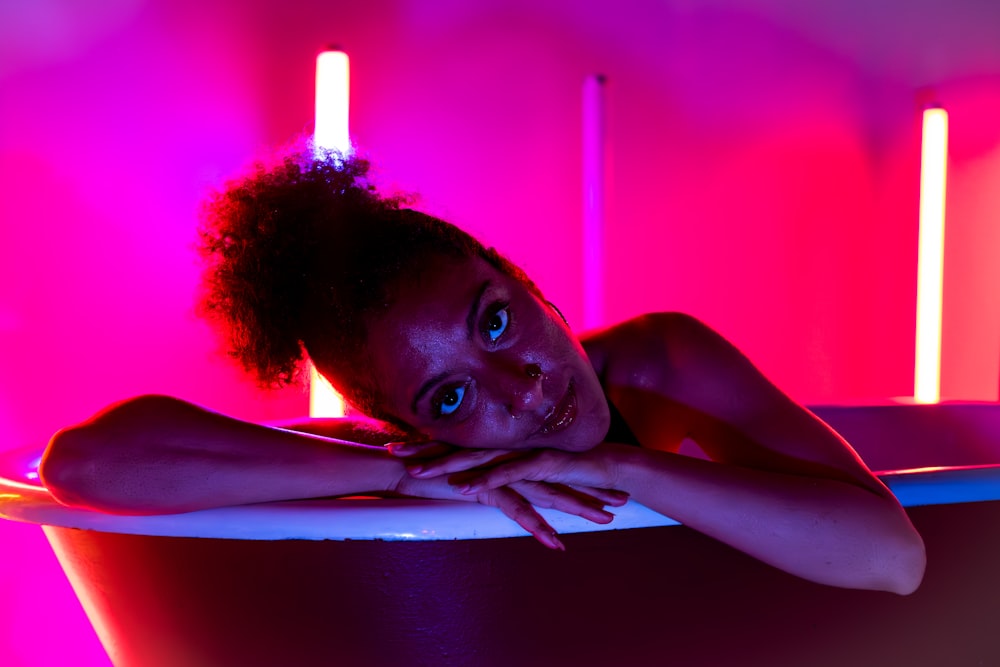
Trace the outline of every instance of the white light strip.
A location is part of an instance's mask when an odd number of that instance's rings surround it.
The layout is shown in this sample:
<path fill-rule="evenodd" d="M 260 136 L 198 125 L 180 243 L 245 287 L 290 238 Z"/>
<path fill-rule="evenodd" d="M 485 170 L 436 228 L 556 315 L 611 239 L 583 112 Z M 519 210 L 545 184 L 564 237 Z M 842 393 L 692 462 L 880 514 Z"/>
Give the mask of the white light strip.
<path fill-rule="evenodd" d="M 917 321 L 915 366 L 914 398 L 917 403 L 937 403 L 940 399 L 940 386 L 945 210 L 948 128 L 948 113 L 940 108 L 927 108 L 923 115 L 920 190 L 918 277 L 916 317 Z"/>
<path fill-rule="evenodd" d="M 314 143 L 318 149 L 336 150 L 345 156 L 350 152 L 349 127 L 349 60 L 347 54 L 338 50 L 328 50 L 317 55 L 316 68 L 315 115 Z M 345 412 L 344 400 L 310 363 L 309 368 L 309 415 L 314 418 L 343 416 Z"/>
<path fill-rule="evenodd" d="M 309 416 L 313 418 L 336 417 L 342 417 L 345 413 L 345 404 L 343 399 L 329 383 L 326 379 L 317 372 L 314 366 L 310 362 L 309 367 L 310 374 L 309 383 Z"/>
<path fill-rule="evenodd" d="M 583 288 L 584 312 L 583 325 L 586 330 L 604 325 L 605 237 L 604 198 L 605 148 L 605 114 L 604 89 L 605 79 L 601 74 L 586 77 L 583 88 L 583 196 Z"/>
<path fill-rule="evenodd" d="M 350 151 L 349 124 L 349 59 L 346 53 L 338 50 L 328 50 L 317 55 L 316 68 L 315 121 L 314 142 L 318 148 L 337 150 L 346 155 Z"/>

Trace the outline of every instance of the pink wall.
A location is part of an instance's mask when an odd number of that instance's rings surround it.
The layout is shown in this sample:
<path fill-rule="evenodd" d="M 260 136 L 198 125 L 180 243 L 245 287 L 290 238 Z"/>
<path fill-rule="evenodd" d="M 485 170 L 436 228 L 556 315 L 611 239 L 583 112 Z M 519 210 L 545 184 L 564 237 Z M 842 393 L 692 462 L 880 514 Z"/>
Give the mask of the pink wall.
<path fill-rule="evenodd" d="M 59 426 L 82 419 L 111 401 L 140 392 L 167 392 L 245 417 L 286 417 L 306 410 L 302 393 L 260 394 L 219 354 L 213 336 L 190 312 L 196 274 L 190 249 L 195 211 L 204 191 L 257 153 L 310 127 L 313 56 L 324 43 L 341 43 L 353 56 L 353 136 L 376 159 L 387 183 L 422 194 L 425 208 L 462 224 L 524 265 L 573 322 L 580 322 L 580 87 L 584 76 L 597 70 L 609 76 L 608 321 L 655 309 L 679 309 L 697 314 L 732 338 L 784 387 L 803 400 L 861 400 L 911 394 L 920 90 L 932 86 L 953 117 L 947 258 L 944 393 L 957 398 L 996 399 L 1000 364 L 1000 260 L 1000 7 L 972 0 L 810 3 L 787 0 L 629 0 L 608 15 L 605 3 L 505 1 L 235 2 L 117 0 L 95 7 L 65 0 L 0 5 L 0 449 L 43 442 Z M 103 659 L 37 530 L 0 524 L 0 662 L 6 665 L 100 665 Z M 29 584 L 15 572 L 30 567 L 37 575 Z M 49 591 L 55 601 L 42 606 L 35 591 Z M 67 642 L 52 642 L 53 629 L 68 634 Z"/>

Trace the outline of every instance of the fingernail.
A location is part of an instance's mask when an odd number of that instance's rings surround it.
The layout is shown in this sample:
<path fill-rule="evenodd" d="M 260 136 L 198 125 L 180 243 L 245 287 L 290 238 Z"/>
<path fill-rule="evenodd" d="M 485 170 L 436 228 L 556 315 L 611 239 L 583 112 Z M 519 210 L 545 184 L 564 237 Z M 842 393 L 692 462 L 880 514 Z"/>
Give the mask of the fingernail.
<path fill-rule="evenodd" d="M 562 551 L 567 550 L 561 540 L 557 537 L 555 533 L 551 533 L 549 537 L 551 545 L 556 549 Z"/>
<path fill-rule="evenodd" d="M 407 470 L 411 475 L 416 476 L 420 476 L 424 474 L 425 470 L 423 466 L 418 464 L 419 465 L 415 465 L 407 466 Z"/>
<path fill-rule="evenodd" d="M 457 491 L 463 494 L 468 494 L 472 492 L 470 485 L 466 484 L 462 484 L 455 487 Z"/>

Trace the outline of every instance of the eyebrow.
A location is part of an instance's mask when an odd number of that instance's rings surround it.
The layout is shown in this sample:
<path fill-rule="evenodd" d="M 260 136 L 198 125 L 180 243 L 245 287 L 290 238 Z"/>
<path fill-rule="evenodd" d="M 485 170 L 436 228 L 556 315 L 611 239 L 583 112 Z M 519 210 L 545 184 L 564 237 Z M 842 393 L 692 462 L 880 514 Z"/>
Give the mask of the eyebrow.
<path fill-rule="evenodd" d="M 475 335 L 476 321 L 480 308 L 483 296 L 491 284 L 491 280 L 486 280 L 478 288 L 475 295 L 472 300 L 468 314 L 466 318 L 467 332 L 467 338 L 471 341 Z M 416 393 L 411 404 L 411 410 L 413 414 L 417 414 L 417 405 L 421 400 L 430 390 L 434 386 L 440 382 L 450 374 L 449 370 L 437 374 L 423 383 Z"/>

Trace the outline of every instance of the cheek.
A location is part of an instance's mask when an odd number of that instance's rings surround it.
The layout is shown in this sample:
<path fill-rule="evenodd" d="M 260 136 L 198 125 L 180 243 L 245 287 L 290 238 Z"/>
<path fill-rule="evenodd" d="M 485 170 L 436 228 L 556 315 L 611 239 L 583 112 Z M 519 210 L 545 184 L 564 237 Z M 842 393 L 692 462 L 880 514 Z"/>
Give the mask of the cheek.
<path fill-rule="evenodd" d="M 558 320 L 550 320 L 545 328 L 545 335 L 546 343 L 550 349 L 555 350 L 565 360 L 584 365 L 589 369 L 591 365 L 579 340 L 563 322 Z"/>
<path fill-rule="evenodd" d="M 459 447 L 483 449 L 506 449 L 525 448 L 531 446 L 523 440 L 521 432 L 522 424 L 512 418 L 507 410 L 496 405 L 486 405 L 458 424 L 437 429 L 431 437 Z"/>
<path fill-rule="evenodd" d="M 456 429 L 453 437 L 456 444 L 464 447 L 489 449 L 514 448 L 520 444 L 520 439 L 511 434 L 511 425 L 492 416 L 474 417 L 463 423 L 461 429 Z M 512 421 L 508 415 L 507 422 Z"/>

